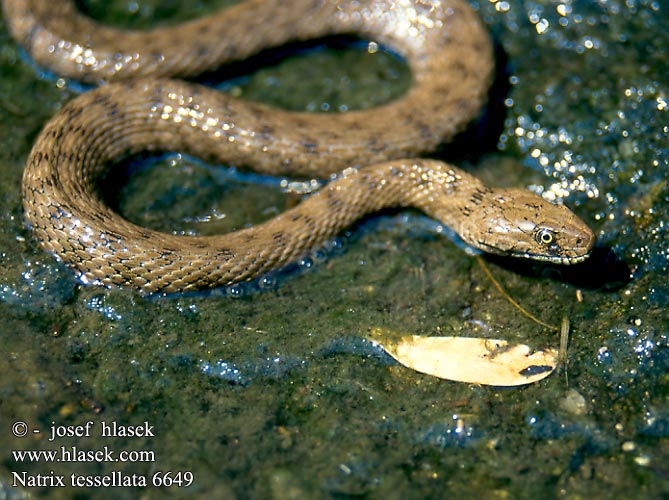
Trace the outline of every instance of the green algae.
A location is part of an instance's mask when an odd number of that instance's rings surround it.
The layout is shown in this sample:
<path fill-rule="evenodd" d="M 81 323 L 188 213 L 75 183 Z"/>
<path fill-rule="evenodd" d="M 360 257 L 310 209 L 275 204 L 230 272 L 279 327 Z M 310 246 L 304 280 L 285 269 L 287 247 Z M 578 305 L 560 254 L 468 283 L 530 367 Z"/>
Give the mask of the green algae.
<path fill-rule="evenodd" d="M 103 290 L 78 285 L 69 271 L 41 252 L 21 221 L 20 182 L 22 167 L 34 137 L 48 118 L 76 93 L 69 83 L 40 78 L 1 28 L 0 35 L 1 143 L 0 224 L 0 396 L 1 494 L 20 496 L 25 492 L 56 498 L 128 498 L 196 495 L 219 498 L 302 498 L 363 496 L 393 498 L 472 497 L 663 498 L 669 491 L 666 481 L 669 435 L 667 320 L 667 130 L 665 126 L 667 11 L 653 1 L 473 1 L 507 57 L 500 79 L 511 82 L 501 101 L 505 116 L 497 124 L 493 114 L 447 151 L 491 183 L 524 186 L 565 200 L 597 230 L 600 240 L 628 264 L 631 281 L 595 287 L 588 272 L 490 262 L 494 273 L 516 300 L 552 325 L 569 315 L 573 329 L 567 373 L 519 390 L 500 390 L 446 382 L 400 368 L 366 340 L 370 326 L 418 334 L 485 335 L 556 347 L 560 339 L 526 320 L 502 298 L 467 254 L 429 229 L 417 214 L 393 214 L 368 220 L 342 236 L 335 249 L 315 255 L 268 282 L 202 295 L 149 298 L 124 290 Z M 254 198 L 246 184 L 229 190 L 203 166 L 182 159 L 133 175 L 121 198 L 121 211 L 147 224 L 185 232 L 226 230 L 266 218 L 290 203 L 275 185 Z M 407 82 L 392 56 L 372 64 L 368 55 L 315 50 L 233 83 L 232 90 L 244 97 L 292 108 L 363 107 L 400 93 Z M 149 477 L 157 471 L 192 471 L 196 479 L 190 489 L 130 488 L 101 489 L 13 488 L 11 471 L 50 472 L 103 475 L 115 470 Z M 202 14 L 222 2 L 137 1 L 102 2 L 89 0 L 79 4 L 107 22 L 138 28 Z M 58 449 L 62 446 L 155 451 L 155 463 L 18 463 L 9 450 Z M 65 438 L 54 443 L 47 442 L 50 424 L 77 425 L 89 420 L 138 425 L 147 420 L 156 428 L 154 438 Z M 44 433 L 12 438 L 11 423 L 21 420 Z M 587 411 L 576 414 L 562 403 L 576 392 L 585 399 Z M 305 68 L 322 68 L 323 76 L 304 77 Z M 492 147 L 477 143 L 478 134 L 494 137 Z"/>

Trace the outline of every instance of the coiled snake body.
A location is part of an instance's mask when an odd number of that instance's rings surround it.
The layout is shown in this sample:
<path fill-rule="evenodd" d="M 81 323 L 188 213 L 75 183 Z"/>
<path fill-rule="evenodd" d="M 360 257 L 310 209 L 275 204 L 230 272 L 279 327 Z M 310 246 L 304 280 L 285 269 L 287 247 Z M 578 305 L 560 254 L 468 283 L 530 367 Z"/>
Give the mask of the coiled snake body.
<path fill-rule="evenodd" d="M 479 20 L 464 0 L 337 0 L 245 1 L 209 18 L 143 32 L 122 32 L 99 25 L 78 13 L 71 0 L 3 0 L 4 16 L 11 32 L 38 63 L 61 75 L 95 83 L 113 81 L 72 100 L 48 122 L 34 144 L 23 177 L 24 211 L 41 246 L 76 269 L 85 283 L 131 286 L 146 292 L 173 292 L 226 285 L 249 279 L 293 261 L 334 236 L 362 215 L 390 206 L 414 206 L 454 229 L 468 245 L 490 252 L 567 263 L 583 260 L 594 244 L 594 234 L 567 207 L 551 204 L 526 190 L 492 189 L 455 167 L 435 160 L 407 159 L 430 151 L 462 130 L 483 105 L 493 69 L 491 43 Z M 182 151 L 210 161 L 226 162 L 265 173 L 324 177 L 339 171 L 341 176 L 294 208 L 265 223 L 230 234 L 204 237 L 164 234 L 132 224 L 110 209 L 100 198 L 97 183 L 115 162 L 142 151 Z M 327 115 L 289 112 L 237 100 L 210 89 L 167 77 L 189 77 L 217 67 L 228 61 L 244 58 L 267 46 L 343 33 L 375 40 L 404 56 L 412 72 L 413 84 L 403 97 L 371 110 Z"/>

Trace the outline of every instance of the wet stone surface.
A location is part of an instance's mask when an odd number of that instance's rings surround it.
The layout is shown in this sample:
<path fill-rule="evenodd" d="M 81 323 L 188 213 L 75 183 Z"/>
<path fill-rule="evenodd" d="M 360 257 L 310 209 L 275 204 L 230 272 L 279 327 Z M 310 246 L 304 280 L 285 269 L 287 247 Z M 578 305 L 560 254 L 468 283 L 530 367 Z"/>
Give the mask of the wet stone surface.
<path fill-rule="evenodd" d="M 82 287 L 66 269 L 40 250 L 21 220 L 20 178 L 33 139 L 48 118 L 79 91 L 75 84 L 44 75 L 25 58 L 0 23 L 0 318 L 0 449 L 0 495 L 109 498 L 163 498 L 165 494 L 220 498 L 389 497 L 472 497 L 661 498 L 666 496 L 669 452 L 669 324 L 667 320 L 669 225 L 668 81 L 669 9 L 662 1 L 472 0 L 498 44 L 499 83 L 488 111 L 472 130 L 442 152 L 493 184 L 523 186 L 568 204 L 595 229 L 601 244 L 594 261 L 574 270 L 490 260 L 488 265 L 515 300 L 555 326 L 566 315 L 572 324 L 567 370 L 523 389 L 501 390 L 442 381 L 398 366 L 368 340 L 372 326 L 413 334 L 466 335 L 516 340 L 538 347 L 560 345 L 558 336 L 526 319 L 501 296 L 470 255 L 435 232 L 427 220 L 414 213 L 395 213 L 369 219 L 340 237 L 332 247 L 262 281 L 204 295 L 144 298 L 130 291 Z M 263 220 L 299 200 L 299 195 L 283 196 L 281 182 L 243 178 L 174 154 L 139 170 L 119 189 L 119 208 L 126 216 L 149 226 L 186 233 L 226 231 Z M 343 50 L 310 50 L 226 85 L 235 95 L 295 109 L 336 110 L 371 106 L 402 93 L 409 78 L 393 56 L 367 52 L 364 45 Z M 81 0 L 78 5 L 105 22 L 140 28 L 200 15 L 231 2 Z M 150 477 L 157 471 L 193 471 L 191 488 L 12 488 L 12 472 L 100 476 L 117 471 Z M 75 445 L 83 449 L 154 450 L 155 462 L 30 463 L 17 461 L 11 450 L 52 450 Z M 155 437 L 67 437 L 48 442 L 50 426 L 84 424 L 88 421 L 154 426 Z M 9 427 L 19 420 L 43 432 L 16 438 Z"/>

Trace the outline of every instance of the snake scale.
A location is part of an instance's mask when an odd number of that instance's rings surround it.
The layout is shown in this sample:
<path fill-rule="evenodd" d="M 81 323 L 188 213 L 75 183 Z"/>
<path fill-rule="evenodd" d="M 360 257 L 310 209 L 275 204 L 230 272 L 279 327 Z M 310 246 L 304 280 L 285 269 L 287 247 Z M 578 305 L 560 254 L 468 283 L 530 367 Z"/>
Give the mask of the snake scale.
<path fill-rule="evenodd" d="M 418 158 L 459 133 L 484 105 L 494 65 L 490 38 L 466 0 L 247 0 L 206 18 L 145 31 L 121 31 L 101 25 L 79 13 L 71 0 L 2 0 L 4 16 L 11 33 L 37 63 L 62 76 L 102 85 L 71 100 L 47 123 L 33 145 L 23 176 L 23 197 L 26 220 L 43 248 L 75 269 L 83 283 L 129 286 L 148 293 L 175 292 L 229 285 L 286 265 L 326 242 L 361 216 L 388 207 L 415 207 L 455 230 L 466 244 L 488 252 L 565 263 L 583 261 L 595 243 L 592 231 L 566 207 L 552 204 L 523 189 L 492 189 L 458 168 L 439 161 Z M 339 172 L 335 179 L 293 208 L 264 223 L 229 234 L 205 237 L 164 234 L 131 223 L 109 208 L 99 196 L 99 181 L 118 161 L 146 151 L 179 151 L 205 159 L 283 176 L 326 177 Z M 412 85 L 403 96 L 375 109 L 334 114 L 290 112 L 232 98 L 215 90 L 173 78 L 188 78 L 250 56 L 264 48 L 336 34 L 350 34 L 376 41 L 404 57 L 412 73 Z"/>

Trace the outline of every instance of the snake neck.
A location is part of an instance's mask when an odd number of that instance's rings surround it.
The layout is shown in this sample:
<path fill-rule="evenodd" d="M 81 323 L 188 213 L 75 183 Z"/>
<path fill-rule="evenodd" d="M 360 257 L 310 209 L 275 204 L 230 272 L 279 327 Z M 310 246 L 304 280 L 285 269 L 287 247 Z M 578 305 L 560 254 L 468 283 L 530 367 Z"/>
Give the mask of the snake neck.
<path fill-rule="evenodd" d="M 242 238 L 252 236 L 256 243 L 267 233 L 271 223 L 273 241 L 279 241 L 281 247 L 295 249 L 284 258 L 289 261 L 298 257 L 309 249 L 324 243 L 363 216 L 386 209 L 412 207 L 421 211 L 457 232 L 466 234 L 467 228 L 463 221 L 491 190 L 474 177 L 451 165 L 439 161 L 426 159 L 396 160 L 368 166 L 361 170 L 348 169 L 337 179 L 295 207 L 267 223 L 243 231 Z"/>

